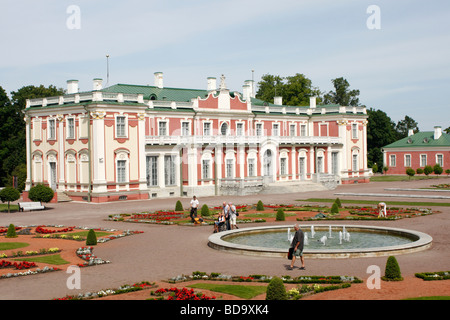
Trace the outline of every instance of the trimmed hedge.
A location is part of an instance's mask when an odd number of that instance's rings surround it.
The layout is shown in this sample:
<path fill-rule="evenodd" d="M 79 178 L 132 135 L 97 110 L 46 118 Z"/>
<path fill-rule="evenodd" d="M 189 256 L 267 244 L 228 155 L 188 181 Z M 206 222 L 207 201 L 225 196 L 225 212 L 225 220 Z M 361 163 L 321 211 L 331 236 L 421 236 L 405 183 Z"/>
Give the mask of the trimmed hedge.
<path fill-rule="evenodd" d="M 286 289 L 283 282 L 280 278 L 276 277 L 272 278 L 272 279 L 267 287 L 266 294 L 266 300 L 287 300 L 287 294 Z"/>

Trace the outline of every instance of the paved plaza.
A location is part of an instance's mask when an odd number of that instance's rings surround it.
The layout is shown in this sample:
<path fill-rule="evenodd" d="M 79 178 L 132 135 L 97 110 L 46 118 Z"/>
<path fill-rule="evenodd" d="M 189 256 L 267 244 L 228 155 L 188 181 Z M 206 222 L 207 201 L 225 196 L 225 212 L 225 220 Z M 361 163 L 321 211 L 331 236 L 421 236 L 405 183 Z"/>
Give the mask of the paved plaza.
<path fill-rule="evenodd" d="M 0 299 L 49 299 L 104 289 L 113 288 L 142 281 L 159 281 L 183 274 L 188 275 L 195 271 L 214 272 L 231 275 L 263 274 L 277 276 L 289 274 L 293 276 L 306 275 L 350 275 L 364 279 L 368 279 L 367 266 L 378 265 L 384 271 L 387 257 L 340 259 L 306 259 L 306 270 L 286 271 L 289 260 L 280 258 L 255 257 L 221 252 L 208 247 L 208 238 L 213 230 L 213 226 L 186 226 L 143 224 L 106 221 L 108 215 L 113 214 L 160 210 L 165 209 L 174 210 L 177 198 L 172 198 L 95 204 L 71 202 L 48 204 L 49 209 L 41 212 L 0 213 L 0 226 L 6 226 L 12 223 L 16 225 L 56 224 L 68 226 L 102 227 L 126 230 L 139 230 L 145 232 L 95 246 L 94 255 L 112 263 L 81 269 L 81 290 L 69 290 L 65 284 L 69 275 L 65 271 L 1 280 Z M 299 204 L 298 199 L 319 198 L 337 198 L 336 193 L 341 193 L 339 199 L 449 203 L 449 199 L 438 197 L 443 192 L 433 191 L 425 192 L 403 189 L 417 189 L 427 187 L 435 183 L 450 183 L 450 178 L 442 178 L 438 180 L 425 180 L 401 182 L 372 182 L 368 184 L 343 185 L 334 190 L 296 193 L 289 194 L 257 195 L 241 197 L 214 197 L 200 198 L 200 205 L 219 206 L 224 200 L 231 201 L 235 204 L 254 204 L 261 199 L 265 204 Z M 449 221 L 450 207 L 432 206 L 432 210 L 442 212 L 434 215 L 391 221 L 368 221 L 363 224 L 416 230 L 427 233 L 433 237 L 432 247 L 424 251 L 396 256 L 404 276 L 412 276 L 417 272 L 448 271 L 450 266 L 449 231 Z M 317 224 L 342 224 L 342 221 L 318 221 Z M 181 198 L 184 208 L 189 206 L 190 198 Z M 410 194 L 421 195 L 421 199 L 402 196 Z M 361 220 L 344 224 L 362 224 Z M 398 188 L 402 190 L 385 190 L 389 188 Z M 388 193 L 389 197 L 377 196 Z M 368 194 L 360 197 L 361 193 Z"/>

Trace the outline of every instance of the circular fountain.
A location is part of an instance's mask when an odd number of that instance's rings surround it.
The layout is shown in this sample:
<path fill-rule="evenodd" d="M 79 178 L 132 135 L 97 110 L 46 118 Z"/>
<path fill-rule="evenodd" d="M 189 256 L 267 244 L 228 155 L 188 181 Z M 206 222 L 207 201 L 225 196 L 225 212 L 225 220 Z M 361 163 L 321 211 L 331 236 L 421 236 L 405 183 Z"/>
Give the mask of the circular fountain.
<path fill-rule="evenodd" d="M 304 248 L 303 254 L 307 258 L 346 258 L 383 256 L 410 253 L 428 249 L 431 245 L 432 237 L 424 233 L 412 230 L 374 226 L 354 225 L 298 225 L 305 235 Z M 272 226 L 238 229 L 212 234 L 209 238 L 209 246 L 216 249 L 234 253 L 259 256 L 286 257 L 294 232 L 293 225 L 285 225 L 281 226 Z"/>

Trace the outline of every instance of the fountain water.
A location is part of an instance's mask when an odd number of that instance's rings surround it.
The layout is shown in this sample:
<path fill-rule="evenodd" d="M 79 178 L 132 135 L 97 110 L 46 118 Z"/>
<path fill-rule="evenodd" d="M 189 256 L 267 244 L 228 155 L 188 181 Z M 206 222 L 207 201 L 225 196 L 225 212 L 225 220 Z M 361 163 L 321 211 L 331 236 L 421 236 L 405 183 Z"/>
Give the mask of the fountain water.
<path fill-rule="evenodd" d="M 332 235 L 332 229 L 330 224 L 329 229 L 329 234 L 328 238 L 333 238 Z"/>
<path fill-rule="evenodd" d="M 293 236 L 290 231 L 290 228 L 288 228 L 287 235 L 287 240 L 290 242 L 292 242 Z"/>
<path fill-rule="evenodd" d="M 339 231 L 339 244 L 342 244 L 342 237 L 343 239 L 342 231 Z"/>
<path fill-rule="evenodd" d="M 325 244 L 326 246 L 327 236 L 325 235 L 320 238 L 320 242 L 322 242 L 324 246 Z"/>
<path fill-rule="evenodd" d="M 304 234 L 304 245 L 306 245 L 304 246 L 309 245 L 308 236 L 306 232 Z"/>
<path fill-rule="evenodd" d="M 311 238 L 314 238 L 315 233 L 313 224 L 311 227 Z"/>

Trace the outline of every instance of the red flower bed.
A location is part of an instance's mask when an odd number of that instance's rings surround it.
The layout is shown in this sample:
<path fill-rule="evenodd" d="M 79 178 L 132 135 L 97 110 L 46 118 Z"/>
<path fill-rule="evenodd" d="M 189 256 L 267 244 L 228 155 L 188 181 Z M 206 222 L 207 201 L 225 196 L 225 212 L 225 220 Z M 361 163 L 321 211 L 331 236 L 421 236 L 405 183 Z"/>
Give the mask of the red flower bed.
<path fill-rule="evenodd" d="M 179 218 L 183 216 L 184 215 L 178 212 L 168 211 L 156 211 L 155 213 L 143 214 L 135 214 L 130 218 L 133 219 L 151 219 L 159 221 L 167 221 L 173 219 Z"/>
<path fill-rule="evenodd" d="M 47 234 L 57 233 L 62 232 L 68 232 L 73 231 L 74 227 L 67 227 L 59 230 L 55 230 L 43 228 L 46 226 L 37 226 L 35 230 L 36 233 Z"/>
<path fill-rule="evenodd" d="M 181 290 L 177 288 L 162 288 L 157 290 L 155 293 L 158 294 L 162 294 L 170 292 L 174 292 L 174 295 L 169 295 L 167 299 L 168 300 L 207 300 L 216 299 L 215 296 L 209 297 L 205 295 L 197 296 L 199 295 L 195 294 L 193 289 L 182 288 Z"/>
<path fill-rule="evenodd" d="M 0 268 L 14 268 L 18 270 L 27 269 L 38 266 L 33 262 L 24 261 L 20 262 L 12 262 L 4 260 L 1 260 L 0 263 Z"/>
<path fill-rule="evenodd" d="M 2 227 L 0 227 L 0 233 L 6 233 L 8 230 L 8 228 Z M 15 230 L 17 231 L 23 228 L 19 227 L 15 227 Z"/>

